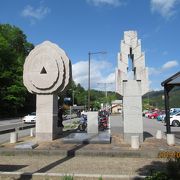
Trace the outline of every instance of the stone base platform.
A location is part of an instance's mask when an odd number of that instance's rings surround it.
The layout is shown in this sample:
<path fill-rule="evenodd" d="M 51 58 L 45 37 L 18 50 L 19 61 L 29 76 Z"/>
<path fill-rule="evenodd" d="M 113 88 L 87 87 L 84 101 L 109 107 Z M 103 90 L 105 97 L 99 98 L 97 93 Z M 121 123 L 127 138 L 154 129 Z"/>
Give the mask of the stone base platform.
<path fill-rule="evenodd" d="M 39 145 L 37 143 L 31 142 L 25 142 L 23 143 L 17 144 L 15 147 L 15 149 L 33 149 L 37 147 Z"/>
<path fill-rule="evenodd" d="M 63 143 L 72 143 L 89 144 L 110 144 L 111 142 L 111 133 L 110 135 L 109 131 L 102 131 L 104 132 L 99 132 L 98 134 L 82 133 L 73 133 L 69 135 L 68 136 L 63 138 Z"/>

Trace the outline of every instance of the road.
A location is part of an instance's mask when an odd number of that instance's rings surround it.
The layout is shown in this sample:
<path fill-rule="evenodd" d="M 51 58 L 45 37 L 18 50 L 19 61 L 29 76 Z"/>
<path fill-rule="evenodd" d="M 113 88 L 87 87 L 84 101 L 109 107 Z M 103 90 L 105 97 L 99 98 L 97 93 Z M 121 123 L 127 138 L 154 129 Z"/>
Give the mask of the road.
<path fill-rule="evenodd" d="M 28 126 L 28 124 L 24 124 L 22 121 L 22 118 L 14 118 L 16 119 L 12 119 L 0 120 L 0 132 L 8 129 L 12 129 L 18 127 L 16 128 L 21 127 Z M 10 140 L 10 133 L 5 133 L 7 134 L 0 134 L 0 144 L 7 142 Z M 18 134 L 19 137 L 23 137 L 31 135 L 30 134 L 30 129 L 26 129 L 24 130 L 20 130 Z M 72 119 L 65 119 L 63 123 L 64 124 L 73 122 L 72 121 Z"/>
<path fill-rule="evenodd" d="M 158 121 L 155 119 L 150 119 L 143 117 L 143 122 L 144 134 L 146 137 L 150 137 L 154 136 L 155 137 L 157 130 L 161 130 L 164 134 L 164 137 L 165 139 L 166 127 L 163 123 Z M 110 120 L 111 128 L 112 131 L 123 133 L 123 125 L 122 116 L 118 115 L 119 116 L 111 116 Z M 180 127 L 171 127 L 172 134 L 173 133 L 174 133 L 176 137 L 176 143 L 179 144 L 180 144 Z"/>
<path fill-rule="evenodd" d="M 11 119 L 6 119 L 0 120 L 0 126 L 3 125 L 12 124 L 20 122 L 22 122 L 22 119 L 20 118 L 15 118 Z"/>
<path fill-rule="evenodd" d="M 22 127 L 28 126 L 27 125 L 23 123 L 21 118 L 16 118 L 18 119 L 1 120 L 0 121 L 0 132 L 10 129 Z M 0 134 L 0 144 L 7 142 L 10 140 L 10 133 L 5 133 L 7 134 Z M 18 134 L 19 137 L 23 137 L 31 135 L 30 134 L 30 129 L 26 129 L 24 130 L 20 130 Z"/>
<path fill-rule="evenodd" d="M 164 138 L 165 137 L 166 127 L 163 123 L 159 122 L 155 119 L 151 119 L 145 118 L 143 116 L 143 120 L 144 134 L 146 137 L 150 137 L 154 136 L 155 137 L 157 130 L 161 130 L 164 134 Z M 110 121 L 111 131 L 122 133 L 123 133 L 123 125 L 122 116 L 118 115 L 119 116 L 112 116 L 110 117 Z M 16 126 L 17 124 L 22 122 L 20 118 L 17 119 L 0 121 L 0 131 L 5 127 Z M 179 144 L 180 144 L 180 127 L 171 127 L 171 131 L 176 135 L 176 143 Z M 8 141 L 9 141 L 9 134 L 2 134 L 4 135 L 0 135 L 0 143 L 2 143 Z M 19 135 L 20 137 L 29 135 L 30 134 L 30 130 L 28 128 L 27 130 L 23 130 L 19 132 Z M 64 124 L 72 122 L 72 120 L 66 120 L 65 119 Z"/>

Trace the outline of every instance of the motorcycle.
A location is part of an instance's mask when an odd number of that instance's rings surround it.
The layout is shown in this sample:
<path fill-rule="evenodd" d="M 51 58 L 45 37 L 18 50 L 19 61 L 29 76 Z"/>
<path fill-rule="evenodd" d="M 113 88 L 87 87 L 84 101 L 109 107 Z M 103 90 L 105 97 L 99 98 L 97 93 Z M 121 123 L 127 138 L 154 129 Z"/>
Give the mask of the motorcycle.
<path fill-rule="evenodd" d="M 87 115 L 82 115 L 81 118 L 80 123 L 78 127 L 78 130 L 82 131 L 86 131 L 87 127 Z"/>
<path fill-rule="evenodd" d="M 98 127 L 100 131 L 103 131 L 108 128 L 108 118 L 106 117 L 99 117 L 99 123 Z"/>
<path fill-rule="evenodd" d="M 101 131 L 103 131 L 108 128 L 108 117 L 106 116 L 99 116 L 98 121 L 98 129 Z M 87 129 L 87 115 L 82 115 L 81 118 L 80 123 L 78 127 L 78 130 L 82 131 L 86 131 Z"/>

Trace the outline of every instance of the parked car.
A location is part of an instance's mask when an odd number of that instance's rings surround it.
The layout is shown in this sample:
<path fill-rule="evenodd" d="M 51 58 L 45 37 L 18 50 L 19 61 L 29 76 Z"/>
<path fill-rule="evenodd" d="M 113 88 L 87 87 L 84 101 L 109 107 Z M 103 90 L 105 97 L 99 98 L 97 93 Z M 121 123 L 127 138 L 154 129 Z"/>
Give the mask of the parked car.
<path fill-rule="evenodd" d="M 157 116 L 157 121 L 164 121 L 165 119 L 166 114 L 159 114 L 161 115 Z"/>
<path fill-rule="evenodd" d="M 143 109 L 142 116 L 146 116 L 144 115 L 149 112 L 148 110 L 144 110 Z"/>
<path fill-rule="evenodd" d="M 33 112 L 23 117 L 22 119 L 24 123 L 35 123 L 36 121 L 36 112 Z"/>
<path fill-rule="evenodd" d="M 147 119 L 149 115 L 153 113 L 150 111 L 147 112 L 146 111 L 144 116 L 145 116 Z"/>
<path fill-rule="evenodd" d="M 177 127 L 180 126 L 180 112 L 177 113 L 173 115 L 170 115 L 170 125 L 175 126 L 173 127 Z"/>
<path fill-rule="evenodd" d="M 171 108 L 170 111 L 170 113 L 175 113 L 180 111 L 180 108 Z"/>
<path fill-rule="evenodd" d="M 149 113 L 148 118 L 153 119 L 158 117 L 159 115 L 159 113 L 155 112 L 154 112 L 150 114 Z"/>
<path fill-rule="evenodd" d="M 167 123 L 165 122 L 166 120 L 166 114 L 164 113 L 160 115 L 157 117 L 157 120 L 162 121 L 163 123 Z M 179 112 L 180 112 L 180 111 L 176 112 L 170 112 L 170 117 L 171 117 Z"/>

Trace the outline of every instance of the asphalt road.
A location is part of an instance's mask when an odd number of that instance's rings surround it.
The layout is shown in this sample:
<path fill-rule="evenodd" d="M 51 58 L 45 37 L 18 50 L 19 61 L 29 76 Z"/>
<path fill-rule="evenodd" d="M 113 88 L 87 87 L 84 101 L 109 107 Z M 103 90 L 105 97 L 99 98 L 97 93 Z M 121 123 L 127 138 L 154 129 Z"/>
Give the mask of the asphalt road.
<path fill-rule="evenodd" d="M 0 118 L 0 126 L 3 125 L 12 124 L 22 122 L 22 118 L 15 118 L 13 119 L 5 119 L 1 120 Z"/>
<path fill-rule="evenodd" d="M 26 126 L 29 126 L 23 123 L 21 118 L 18 118 L 16 119 L 0 120 L 0 132 L 5 131 L 9 129 L 18 128 Z M 10 140 L 10 133 L 6 133 L 4 134 L 0 134 L 0 144 L 7 142 Z M 31 135 L 30 134 L 30 129 L 26 129 L 24 130 L 20 130 L 18 134 L 19 137 L 23 137 Z"/>
<path fill-rule="evenodd" d="M 150 119 L 143 117 L 143 122 L 144 134 L 146 137 L 150 137 L 154 136 L 155 137 L 157 130 L 161 130 L 164 134 L 164 139 L 165 137 L 166 131 L 166 127 L 163 123 L 158 121 L 155 119 Z M 123 133 L 123 125 L 122 116 L 118 115 L 119 116 L 111 116 L 110 122 L 111 126 L 111 130 L 114 131 L 118 132 Z M 171 132 L 175 134 L 176 138 L 176 143 L 180 144 L 180 127 L 172 127 L 171 125 Z M 133 121 L 132 124 L 133 126 Z"/>

